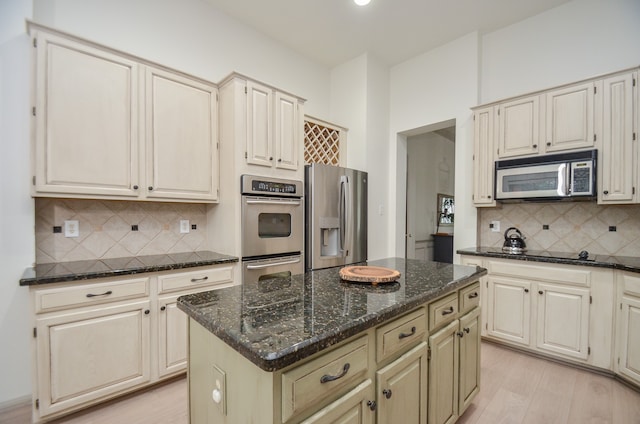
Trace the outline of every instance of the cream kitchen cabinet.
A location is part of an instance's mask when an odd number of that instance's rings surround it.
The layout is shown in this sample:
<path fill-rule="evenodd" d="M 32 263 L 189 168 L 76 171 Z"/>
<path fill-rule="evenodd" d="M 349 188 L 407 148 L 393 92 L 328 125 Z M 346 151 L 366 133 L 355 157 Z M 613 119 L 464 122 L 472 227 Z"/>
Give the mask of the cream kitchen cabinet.
<path fill-rule="evenodd" d="M 186 371 L 187 347 L 187 316 L 176 308 L 176 298 L 182 295 L 234 285 L 234 265 L 226 264 L 197 268 L 184 272 L 173 271 L 145 274 L 133 277 L 115 277 L 98 279 L 92 282 L 68 282 L 31 286 L 34 336 L 33 349 L 35 377 L 33 415 L 34 422 L 51 419 L 130 391 L 155 383 L 166 378 Z"/>
<path fill-rule="evenodd" d="M 463 264 L 484 266 L 488 271 L 480 287 L 481 303 L 486 312 L 486 319 L 482 333 L 484 337 L 527 350 L 549 355 L 568 361 L 589 365 L 608 370 L 612 369 L 611 348 L 613 344 L 612 330 L 614 320 L 612 307 L 614 300 L 614 271 L 609 269 L 569 265 L 536 263 L 505 259 L 481 258 L 473 256 L 463 256 Z"/>
<path fill-rule="evenodd" d="M 376 405 L 372 400 L 374 397 L 374 388 L 371 380 L 367 380 L 350 392 L 312 416 L 302 422 L 305 424 L 332 424 L 336 423 L 363 424 L 373 424 L 374 420 Z"/>
<path fill-rule="evenodd" d="M 523 98 L 502 102 L 496 106 L 497 113 L 498 131 L 497 138 L 498 142 L 497 157 L 501 159 L 518 156 L 523 156 L 537 154 L 540 150 L 540 95 L 536 95 Z"/>
<path fill-rule="evenodd" d="M 633 113 L 640 103 L 638 96 L 638 90 L 636 86 L 637 72 L 629 72 L 605 78 L 601 83 L 603 95 L 603 143 L 599 152 L 598 203 L 607 204 L 637 203 L 639 199 L 636 188 L 640 186 L 640 174 L 639 170 L 640 166 L 639 152 L 637 147 L 636 132 L 638 115 Z"/>
<path fill-rule="evenodd" d="M 220 83 L 221 104 L 221 138 L 223 143 L 236 144 L 242 148 L 241 152 L 235 153 L 231 150 L 231 156 L 242 154 L 245 162 L 235 170 L 239 174 L 246 172 L 265 172 L 254 166 L 271 168 L 272 175 L 291 176 L 291 171 L 301 172 L 303 163 L 303 99 L 241 75 L 234 73 Z"/>
<path fill-rule="evenodd" d="M 214 84 L 149 63 L 135 57 L 29 22 L 29 30 L 33 38 L 35 67 L 33 157 L 33 196 L 146 200 L 216 202 L 218 194 L 217 107 L 217 88 Z"/>
<path fill-rule="evenodd" d="M 494 106 L 478 109 L 474 111 L 474 135 L 473 174 L 473 202 L 475 207 L 492 207 L 496 205 L 494 194 L 494 153 L 495 149 L 494 145 L 495 123 L 496 112 Z"/>
<path fill-rule="evenodd" d="M 629 380 L 635 384 L 640 386 L 640 333 L 638 330 L 640 327 L 640 275 L 624 272 L 620 272 L 618 280 L 618 296 L 617 321 L 617 337 L 616 350 L 617 360 L 614 366 L 615 371 L 624 378 Z"/>

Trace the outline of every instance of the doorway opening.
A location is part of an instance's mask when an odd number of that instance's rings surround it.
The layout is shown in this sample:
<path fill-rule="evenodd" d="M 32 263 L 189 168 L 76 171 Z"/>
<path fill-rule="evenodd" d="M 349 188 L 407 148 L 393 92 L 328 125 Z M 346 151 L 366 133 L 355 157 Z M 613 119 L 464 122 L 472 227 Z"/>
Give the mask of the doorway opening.
<path fill-rule="evenodd" d="M 453 263 L 453 242 L 455 223 L 455 120 L 449 120 L 406 133 L 406 200 L 405 257 L 412 259 L 432 260 Z"/>

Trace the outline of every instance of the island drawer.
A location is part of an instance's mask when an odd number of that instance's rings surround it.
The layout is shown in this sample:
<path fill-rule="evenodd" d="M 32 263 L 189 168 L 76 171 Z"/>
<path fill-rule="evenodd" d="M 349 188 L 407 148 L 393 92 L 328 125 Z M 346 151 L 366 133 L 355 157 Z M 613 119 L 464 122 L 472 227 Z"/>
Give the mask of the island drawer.
<path fill-rule="evenodd" d="M 402 350 L 405 350 L 422 339 L 426 331 L 427 321 L 426 313 L 423 307 L 417 310 L 380 327 L 376 331 L 376 360 L 380 362 L 385 359 Z"/>
<path fill-rule="evenodd" d="M 429 331 L 433 330 L 441 325 L 452 321 L 456 316 L 458 312 L 458 298 L 457 293 L 453 293 L 433 302 L 428 305 L 429 317 Z"/>
<path fill-rule="evenodd" d="M 85 306 L 128 299 L 147 296 L 149 295 L 149 278 L 137 278 L 132 279 L 112 281 L 108 282 L 77 285 L 47 289 L 37 289 L 35 292 L 35 313 L 41 313 L 63 309 Z"/>
<path fill-rule="evenodd" d="M 170 292 L 193 288 L 197 288 L 201 286 L 228 283 L 233 283 L 233 266 L 218 266 L 216 267 L 204 268 L 192 271 L 177 274 L 173 273 L 165 275 L 158 276 L 158 290 L 160 294 Z"/>
<path fill-rule="evenodd" d="M 369 366 L 368 361 L 369 355 L 368 336 L 363 336 L 342 346 L 282 374 L 282 421 L 285 422 L 303 410 L 313 405 L 317 406 L 319 402 L 340 390 L 348 390 L 361 383 Z"/>
<path fill-rule="evenodd" d="M 479 281 L 467 287 L 460 290 L 460 294 L 459 299 L 460 307 L 459 307 L 461 314 L 468 311 L 479 305 L 480 297 L 480 290 Z"/>

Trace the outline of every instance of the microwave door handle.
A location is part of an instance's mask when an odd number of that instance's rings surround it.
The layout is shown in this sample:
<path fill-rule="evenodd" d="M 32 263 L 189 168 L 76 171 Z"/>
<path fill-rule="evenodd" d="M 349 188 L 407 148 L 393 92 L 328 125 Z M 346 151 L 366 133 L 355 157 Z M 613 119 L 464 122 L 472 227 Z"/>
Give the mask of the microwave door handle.
<path fill-rule="evenodd" d="M 558 196 L 565 197 L 569 196 L 569 177 L 568 172 L 569 170 L 566 163 L 564 163 L 559 165 L 558 172 L 558 183 L 557 192 Z"/>

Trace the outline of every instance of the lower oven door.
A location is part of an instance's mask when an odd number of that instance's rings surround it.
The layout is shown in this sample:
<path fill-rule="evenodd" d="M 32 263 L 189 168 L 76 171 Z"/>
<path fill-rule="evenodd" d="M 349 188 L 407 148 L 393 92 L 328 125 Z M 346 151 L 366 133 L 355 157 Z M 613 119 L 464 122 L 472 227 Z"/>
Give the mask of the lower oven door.
<path fill-rule="evenodd" d="M 296 253 L 303 250 L 304 212 L 304 204 L 302 198 L 287 198 L 246 196 L 242 197 L 242 257 L 250 257 L 279 254 Z"/>
<path fill-rule="evenodd" d="M 286 278 L 298 274 L 304 273 L 304 263 L 301 255 L 288 256 L 265 259 L 243 261 L 243 283 L 249 283 L 256 282 L 271 278 Z"/>

